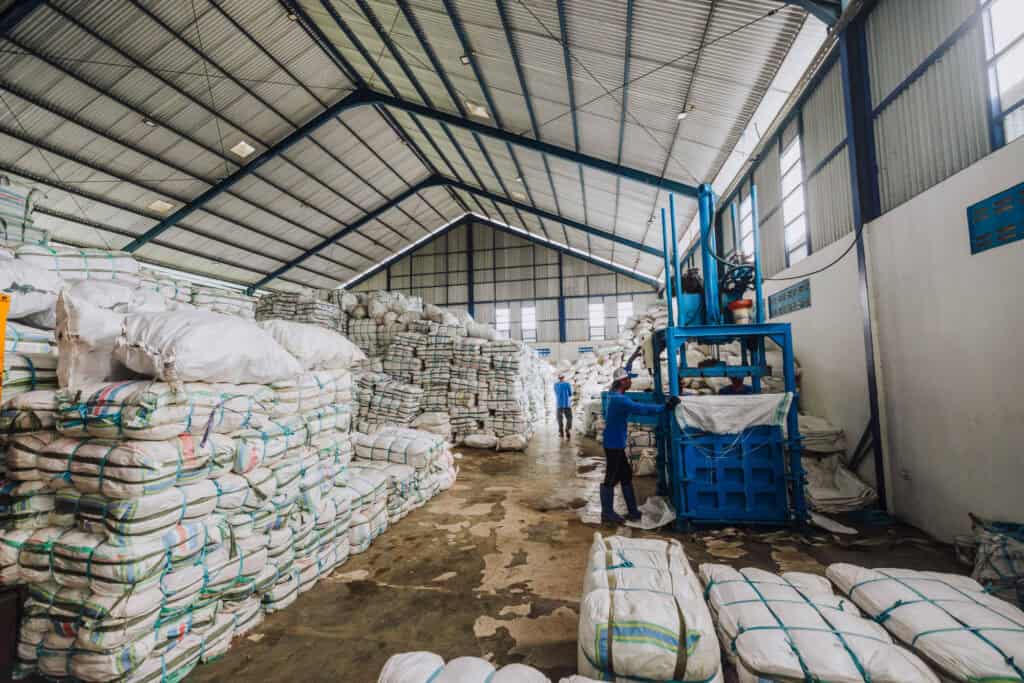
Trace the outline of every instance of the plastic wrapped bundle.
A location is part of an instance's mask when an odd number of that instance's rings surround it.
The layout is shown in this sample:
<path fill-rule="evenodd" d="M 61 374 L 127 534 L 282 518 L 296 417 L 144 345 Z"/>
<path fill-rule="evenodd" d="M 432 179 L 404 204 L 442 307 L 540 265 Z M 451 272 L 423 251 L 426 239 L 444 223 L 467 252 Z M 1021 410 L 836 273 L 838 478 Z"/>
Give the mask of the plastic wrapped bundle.
<path fill-rule="evenodd" d="M 737 570 L 725 565 L 703 564 L 699 570 L 726 656 L 737 665 L 740 683 L 756 683 L 762 680 L 802 680 L 855 681 L 882 683 L 937 683 L 938 679 L 918 657 L 894 643 L 882 626 L 864 618 L 851 602 L 833 593 L 831 585 L 824 577 L 797 572 L 779 575 L 753 568 Z"/>
<path fill-rule="evenodd" d="M 114 280 L 128 284 L 133 287 L 137 286 L 140 280 L 140 266 L 132 254 L 125 252 L 96 249 L 83 249 L 60 245 L 25 244 L 18 247 L 16 251 L 16 259 L 41 270 L 47 270 L 66 280 Z"/>
<path fill-rule="evenodd" d="M 372 319 L 353 319 L 349 321 L 348 330 L 350 339 L 369 357 L 375 357 L 381 355 L 381 350 L 378 341 L 377 322 Z"/>
<path fill-rule="evenodd" d="M 195 286 L 192 292 L 192 304 L 197 307 L 224 314 L 249 319 L 255 319 L 255 306 L 257 299 L 235 291 L 201 286 Z"/>
<path fill-rule="evenodd" d="M 259 323 L 259 327 L 269 333 L 271 337 L 287 351 L 298 359 L 302 367 L 307 370 L 328 369 L 349 369 L 355 363 L 365 360 L 366 356 L 358 347 L 336 331 L 315 325 L 281 320 L 267 320 Z"/>
<path fill-rule="evenodd" d="M 52 431 L 56 429 L 59 407 L 56 390 L 47 389 L 20 393 L 4 401 L 3 405 L 0 409 L 0 432 L 9 435 L 25 432 Z"/>
<path fill-rule="evenodd" d="M 140 274 L 139 289 L 155 292 L 167 300 L 187 304 L 192 302 L 193 286 L 187 281 L 174 279 L 155 271 L 142 268 Z"/>
<path fill-rule="evenodd" d="M 580 610 L 578 649 L 578 671 L 584 675 L 605 680 L 635 680 L 696 682 L 723 681 L 718 640 L 698 579 L 692 570 L 679 542 L 618 537 L 603 538 L 595 533 L 588 564 Z"/>
<path fill-rule="evenodd" d="M 436 435 L 418 430 L 389 427 L 370 435 L 355 433 L 352 437 L 356 457 L 364 460 L 388 462 L 409 465 L 418 469 L 428 467 L 440 454 L 445 446 L 444 440 Z"/>
<path fill-rule="evenodd" d="M 58 358 L 56 354 L 5 353 L 3 360 L 3 396 L 9 397 L 26 392 L 40 390 L 56 390 L 58 386 L 57 373 Z"/>
<path fill-rule="evenodd" d="M 233 469 L 236 473 L 245 474 L 256 468 L 284 455 L 287 451 L 304 446 L 310 441 L 310 429 L 303 417 L 297 415 L 268 421 L 262 429 L 252 429 L 236 432 L 233 436 L 235 447 L 235 456 Z"/>
<path fill-rule="evenodd" d="M 494 666 L 485 660 L 474 657 L 462 657 L 451 660 L 447 665 L 440 656 L 427 652 L 411 652 L 391 656 L 385 664 L 378 678 L 378 683 L 551 683 L 550 679 L 535 669 L 521 664 L 511 664 L 496 670 Z"/>
<path fill-rule="evenodd" d="M 54 311 L 57 297 L 62 285 L 60 277 L 44 268 L 39 268 L 29 263 L 8 258 L 0 258 L 0 291 L 17 292 L 17 296 L 12 296 L 8 316 L 12 320 L 20 320 L 30 317 L 49 317 Z"/>
<path fill-rule="evenodd" d="M 42 481 L 1 481 L 0 486 L 0 530 L 31 530 L 40 528 L 56 523 L 56 511 L 57 501 L 55 493 Z"/>
<path fill-rule="evenodd" d="M 210 432 L 225 434 L 262 426 L 269 416 L 276 414 L 275 394 L 269 387 L 255 384 L 226 384 L 186 383 L 178 387 L 162 382 L 136 380 L 86 386 L 79 391 L 59 391 L 57 395 L 60 409 L 58 428 L 64 435 L 151 440 L 163 440 L 185 433 L 200 435 Z"/>
<path fill-rule="evenodd" d="M 20 353 L 38 355 L 56 355 L 56 340 L 53 330 L 38 328 L 11 320 L 6 325 L 4 344 L 5 355 Z"/>

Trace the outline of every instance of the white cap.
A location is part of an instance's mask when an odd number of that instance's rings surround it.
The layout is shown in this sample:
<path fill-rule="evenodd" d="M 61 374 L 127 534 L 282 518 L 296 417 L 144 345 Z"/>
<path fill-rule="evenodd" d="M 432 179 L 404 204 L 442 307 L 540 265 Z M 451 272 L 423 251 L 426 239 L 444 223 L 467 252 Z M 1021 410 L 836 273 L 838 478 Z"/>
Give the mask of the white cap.
<path fill-rule="evenodd" d="M 617 368 L 614 372 L 612 377 L 613 383 L 617 382 L 621 380 L 629 378 L 631 376 L 625 368 Z"/>

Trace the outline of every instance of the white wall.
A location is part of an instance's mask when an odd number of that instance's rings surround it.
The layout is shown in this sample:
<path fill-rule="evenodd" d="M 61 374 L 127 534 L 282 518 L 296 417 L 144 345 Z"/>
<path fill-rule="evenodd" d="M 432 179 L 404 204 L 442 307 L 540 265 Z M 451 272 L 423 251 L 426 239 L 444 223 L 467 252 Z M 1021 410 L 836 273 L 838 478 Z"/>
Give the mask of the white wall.
<path fill-rule="evenodd" d="M 969 530 L 968 512 L 1024 523 L 1024 498 L 1020 492 L 1024 474 L 1024 361 L 1021 357 L 1024 315 L 1019 297 L 1024 241 L 971 256 L 965 208 L 1024 181 L 1024 139 L 1009 145 L 874 221 L 866 231 L 879 360 L 882 367 L 892 478 L 890 482 L 900 516 L 945 541 Z"/>
<path fill-rule="evenodd" d="M 868 423 L 869 409 L 861 311 L 857 291 L 857 261 L 855 253 L 851 252 L 834 266 L 821 273 L 810 276 L 811 307 L 772 319 L 771 322 L 787 322 L 792 324 L 795 354 L 802 368 L 801 389 L 801 411 L 828 419 L 833 424 L 843 429 L 846 435 L 848 451 L 852 452 Z M 854 235 L 849 235 L 774 276 L 778 278 L 798 277 L 830 264 L 851 245 Z M 764 286 L 766 307 L 768 296 L 800 281 L 766 281 Z M 869 482 L 873 481 L 873 463 L 866 462 L 859 473 Z"/>

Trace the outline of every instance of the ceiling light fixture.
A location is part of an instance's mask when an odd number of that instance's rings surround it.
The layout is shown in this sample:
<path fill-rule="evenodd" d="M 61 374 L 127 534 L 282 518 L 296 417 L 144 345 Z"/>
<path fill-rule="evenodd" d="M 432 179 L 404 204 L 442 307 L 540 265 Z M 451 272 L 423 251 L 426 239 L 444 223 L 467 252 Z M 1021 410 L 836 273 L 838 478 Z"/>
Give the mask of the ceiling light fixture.
<path fill-rule="evenodd" d="M 465 104 L 470 114 L 479 118 L 489 119 L 491 118 L 489 112 L 486 107 L 471 100 L 465 100 Z"/>
<path fill-rule="evenodd" d="M 693 104 L 688 104 L 684 109 L 684 110 L 677 115 L 677 120 L 681 121 L 686 119 L 690 113 L 696 110 L 696 106 Z"/>
<path fill-rule="evenodd" d="M 463 65 L 468 65 L 471 63 L 471 59 L 469 55 L 463 54 L 464 55 L 460 55 L 459 60 Z"/>
<path fill-rule="evenodd" d="M 522 177 L 520 176 L 516 176 L 514 180 L 518 183 L 522 183 L 524 182 Z"/>
<path fill-rule="evenodd" d="M 151 202 L 148 206 L 148 208 L 153 211 L 160 214 L 166 214 L 173 208 L 173 204 L 163 200 L 158 199 Z"/>
<path fill-rule="evenodd" d="M 239 157 L 244 159 L 251 155 L 256 149 L 244 140 L 242 140 L 229 149 L 230 151 Z"/>
<path fill-rule="evenodd" d="M 157 123 L 153 120 L 147 117 L 143 119 L 143 123 L 147 126 L 153 128 L 157 127 Z"/>
<path fill-rule="evenodd" d="M 522 193 L 514 191 L 511 194 L 512 198 L 516 199 L 518 201 L 524 201 L 526 200 L 526 196 Z"/>
<path fill-rule="evenodd" d="M 289 21 L 293 21 L 293 22 L 298 20 L 298 18 L 297 14 L 293 13 L 288 13 L 287 17 Z"/>

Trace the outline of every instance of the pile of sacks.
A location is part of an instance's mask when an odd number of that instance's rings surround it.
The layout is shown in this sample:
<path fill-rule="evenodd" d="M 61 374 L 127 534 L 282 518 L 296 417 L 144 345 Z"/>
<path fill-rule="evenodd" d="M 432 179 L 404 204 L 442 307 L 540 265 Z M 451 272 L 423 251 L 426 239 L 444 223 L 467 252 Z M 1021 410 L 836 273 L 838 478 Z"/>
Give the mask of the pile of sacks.
<path fill-rule="evenodd" d="M 801 414 L 798 419 L 803 448 L 801 460 L 806 477 L 805 491 L 808 504 L 813 510 L 828 514 L 837 514 L 866 508 L 874 504 L 878 494 L 845 466 L 846 445 L 843 431 L 833 426 L 825 419 L 814 416 Z"/>
<path fill-rule="evenodd" d="M 205 286 L 194 286 L 191 304 L 198 308 L 251 320 L 255 318 L 255 307 L 258 298 L 246 295 L 242 292 Z"/>
<path fill-rule="evenodd" d="M 700 584 L 685 555 L 681 544 L 677 540 L 636 539 L 616 536 L 605 538 L 595 533 L 585 575 L 580 609 L 577 670 L 581 675 L 600 680 L 626 680 L 708 682 L 724 682 L 718 639 Z"/>
<path fill-rule="evenodd" d="M 255 320 L 279 319 L 311 324 L 346 333 L 345 319 L 338 306 L 320 297 L 317 291 L 301 292 L 276 293 L 265 295 L 258 300 L 255 307 Z"/>
<path fill-rule="evenodd" d="M 643 424 L 631 424 L 629 429 L 627 441 L 626 453 L 635 476 L 653 476 L 656 472 L 657 443 L 656 438 L 656 430 L 654 426 Z"/>
<path fill-rule="evenodd" d="M 349 337 L 373 360 L 357 378 L 358 430 L 369 432 L 388 424 L 417 427 L 471 447 L 522 451 L 533 434 L 534 425 L 544 421 L 551 410 L 551 368 L 530 347 L 519 342 L 497 339 L 493 328 L 474 322 L 468 315 L 422 304 L 421 299 L 394 292 L 346 293 L 334 295 L 348 317 Z"/>
<path fill-rule="evenodd" d="M 114 344 L 113 358 L 142 379 L 115 382 L 96 381 L 74 389 L 25 392 L 6 402 L 0 415 L 6 442 L 5 504 L 0 510 L 0 584 L 28 584 L 29 599 L 19 633 L 20 673 L 95 681 L 183 676 L 198 662 L 220 656 L 234 638 L 256 627 L 264 613 L 284 608 L 348 557 L 351 545 L 364 550 L 368 537 L 386 527 L 389 512 L 397 519 L 431 495 L 451 485 L 455 475 L 451 453 L 424 434 L 406 438 L 409 448 L 383 448 L 393 459 L 407 458 L 409 472 L 377 471 L 373 447 L 368 461 L 352 468 L 351 365 L 364 356 L 337 333 L 315 326 L 277 320 L 256 323 L 194 309 L 190 311 L 127 314 Z"/>

